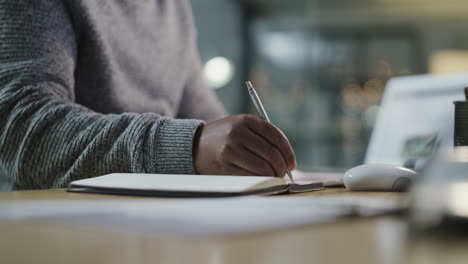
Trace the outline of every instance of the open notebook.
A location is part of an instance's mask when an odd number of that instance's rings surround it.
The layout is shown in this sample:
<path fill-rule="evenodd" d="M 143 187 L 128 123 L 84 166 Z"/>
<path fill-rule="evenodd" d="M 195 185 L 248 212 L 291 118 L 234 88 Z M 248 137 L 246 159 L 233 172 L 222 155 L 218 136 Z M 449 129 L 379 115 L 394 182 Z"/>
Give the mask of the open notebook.
<path fill-rule="evenodd" d="M 264 194 L 295 193 L 306 192 L 323 189 L 323 184 L 320 182 L 301 182 L 293 183 L 286 179 L 274 177 L 238 176 L 196 175 L 145 174 L 114 173 L 92 178 L 74 181 L 69 184 L 68 192 L 75 192 L 98 193 L 128 195 L 151 196 L 182 197 L 216 197 Z"/>

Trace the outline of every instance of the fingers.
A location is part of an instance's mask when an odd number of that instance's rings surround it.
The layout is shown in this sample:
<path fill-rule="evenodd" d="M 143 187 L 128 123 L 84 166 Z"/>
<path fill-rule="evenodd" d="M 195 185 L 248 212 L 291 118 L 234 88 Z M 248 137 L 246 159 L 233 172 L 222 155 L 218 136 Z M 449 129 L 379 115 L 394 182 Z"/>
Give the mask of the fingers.
<path fill-rule="evenodd" d="M 246 129 L 242 136 L 243 140 L 242 143 L 244 147 L 262 158 L 269 163 L 269 164 L 273 169 L 276 176 L 282 177 L 286 174 L 287 166 L 286 162 L 281 153 L 275 146 L 271 144 L 263 138 L 259 136 L 251 131 Z"/>
<path fill-rule="evenodd" d="M 286 162 L 288 169 L 292 170 L 296 168 L 297 164 L 296 165 L 295 155 L 289 142 L 285 135 L 276 127 L 270 123 L 265 121 L 258 118 L 250 118 L 247 123 L 248 128 L 254 133 L 259 136 L 263 138 L 278 149 L 281 154 Z"/>
<path fill-rule="evenodd" d="M 286 169 L 294 169 L 296 165 L 294 153 L 286 137 L 279 129 L 265 121 L 251 115 L 238 115 L 236 116 L 230 116 L 207 124 L 201 129 L 198 137 L 194 140 L 194 166 L 197 173 L 202 174 L 247 175 L 270 176 L 284 176 Z"/>
<path fill-rule="evenodd" d="M 240 145 L 235 146 L 226 146 L 225 154 L 223 156 L 226 160 L 228 162 L 236 166 L 237 167 L 245 170 L 251 172 L 250 176 L 251 175 L 266 176 L 275 176 L 275 172 L 269 163 L 264 159 L 253 153 L 247 149 Z"/>
<path fill-rule="evenodd" d="M 245 176 L 260 176 L 252 172 L 239 167 L 233 164 L 231 164 L 227 166 L 227 168 L 228 170 L 226 174 L 228 175 Z"/>

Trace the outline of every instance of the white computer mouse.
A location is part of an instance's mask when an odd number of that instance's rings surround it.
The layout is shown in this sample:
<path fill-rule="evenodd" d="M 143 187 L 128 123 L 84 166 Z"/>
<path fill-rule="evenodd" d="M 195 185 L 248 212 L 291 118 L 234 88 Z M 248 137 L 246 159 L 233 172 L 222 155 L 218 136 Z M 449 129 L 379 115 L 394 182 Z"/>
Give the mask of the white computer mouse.
<path fill-rule="evenodd" d="M 406 168 L 393 165 L 383 164 L 365 164 L 353 168 L 345 172 L 343 179 L 344 184 L 348 190 L 355 191 L 405 191 L 417 174 L 417 172 L 411 169 Z"/>

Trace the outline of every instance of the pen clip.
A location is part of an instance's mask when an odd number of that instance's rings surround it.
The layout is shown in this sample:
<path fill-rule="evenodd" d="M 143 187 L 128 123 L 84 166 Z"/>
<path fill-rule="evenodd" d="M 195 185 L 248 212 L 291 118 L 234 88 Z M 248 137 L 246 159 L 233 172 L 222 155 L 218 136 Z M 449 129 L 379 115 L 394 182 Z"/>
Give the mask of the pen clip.
<path fill-rule="evenodd" d="M 249 93 L 257 113 L 258 113 L 258 116 L 264 120 L 270 122 L 270 120 L 260 99 L 256 91 L 250 81 L 247 81 L 246 84 Z"/>

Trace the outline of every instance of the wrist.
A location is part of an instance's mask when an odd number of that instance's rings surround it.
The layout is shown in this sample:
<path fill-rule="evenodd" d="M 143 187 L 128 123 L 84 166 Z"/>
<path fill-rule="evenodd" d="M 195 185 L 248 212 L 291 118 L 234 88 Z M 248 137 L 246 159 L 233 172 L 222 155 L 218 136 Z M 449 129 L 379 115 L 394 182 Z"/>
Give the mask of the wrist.
<path fill-rule="evenodd" d="M 198 165 L 198 150 L 200 145 L 199 141 L 205 125 L 204 123 L 201 123 L 198 127 L 194 135 L 192 147 L 192 153 L 194 170 L 197 175 L 199 173 L 197 163 Z"/>

